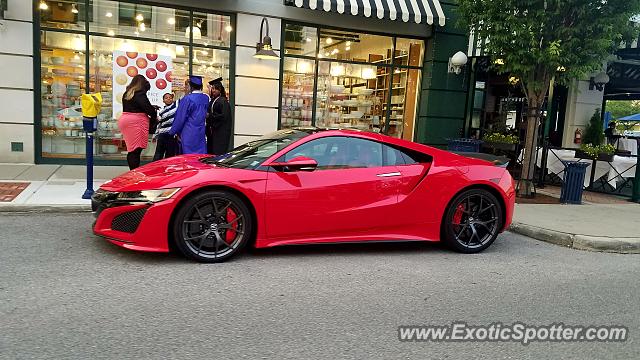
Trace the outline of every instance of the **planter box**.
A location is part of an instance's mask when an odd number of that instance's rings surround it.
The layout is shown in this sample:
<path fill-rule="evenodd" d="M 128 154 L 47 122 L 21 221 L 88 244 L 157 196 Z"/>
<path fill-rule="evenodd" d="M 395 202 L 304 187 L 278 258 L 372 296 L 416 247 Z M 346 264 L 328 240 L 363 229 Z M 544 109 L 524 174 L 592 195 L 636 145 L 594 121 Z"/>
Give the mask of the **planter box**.
<path fill-rule="evenodd" d="M 612 162 L 614 158 L 614 154 L 608 155 L 610 154 L 605 154 L 601 153 L 597 155 L 597 160 L 600 161 Z M 579 149 L 578 148 L 575 152 L 575 157 L 578 158 L 585 159 L 589 159 L 593 160 L 593 157 L 592 157 L 583 151 Z"/>
<path fill-rule="evenodd" d="M 516 145 L 518 144 L 501 143 L 493 142 L 484 142 L 481 146 L 497 150 L 510 151 L 515 151 L 516 149 Z"/>

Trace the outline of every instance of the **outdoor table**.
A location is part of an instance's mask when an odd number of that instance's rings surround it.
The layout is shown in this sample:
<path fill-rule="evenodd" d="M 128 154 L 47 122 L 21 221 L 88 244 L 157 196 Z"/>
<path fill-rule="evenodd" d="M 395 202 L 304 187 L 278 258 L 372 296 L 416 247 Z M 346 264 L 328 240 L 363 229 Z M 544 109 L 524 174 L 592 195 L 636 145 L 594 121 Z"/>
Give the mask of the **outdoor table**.
<path fill-rule="evenodd" d="M 631 155 L 637 155 L 637 150 L 638 144 L 637 139 L 623 138 L 618 138 L 617 141 L 616 145 L 616 149 L 621 150 L 629 151 Z"/>
<path fill-rule="evenodd" d="M 594 182 L 606 176 L 605 180 L 613 189 L 617 188 L 619 182 L 629 179 L 634 178 L 635 174 L 634 169 L 637 161 L 635 157 L 621 156 L 614 156 L 613 162 L 600 161 L 594 161 L 589 159 L 575 158 L 575 150 L 561 149 L 549 149 L 546 167 L 548 172 L 562 178 L 565 168 L 563 161 L 573 161 L 588 162 L 589 164 L 586 170 L 587 174 L 591 174 L 593 163 L 595 162 L 595 171 L 593 174 L 593 180 L 590 176 L 586 176 L 584 180 L 584 188 L 590 187 L 592 181 Z M 542 168 L 543 148 L 538 148 L 537 161 L 536 165 L 540 168 Z M 522 159 L 522 152 L 519 158 Z"/>

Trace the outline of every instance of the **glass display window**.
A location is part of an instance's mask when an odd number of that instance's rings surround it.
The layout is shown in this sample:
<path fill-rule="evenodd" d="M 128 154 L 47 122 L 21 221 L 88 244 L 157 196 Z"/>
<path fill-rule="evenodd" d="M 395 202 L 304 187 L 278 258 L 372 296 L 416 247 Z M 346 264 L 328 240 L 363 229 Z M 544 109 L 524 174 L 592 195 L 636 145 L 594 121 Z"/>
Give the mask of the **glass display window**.
<path fill-rule="evenodd" d="M 343 60 L 361 62 L 371 62 L 390 63 L 389 55 L 393 46 L 393 37 L 376 35 L 329 29 L 320 29 L 319 50 L 319 57 L 326 59 Z"/>
<path fill-rule="evenodd" d="M 343 30 L 319 28 L 296 24 L 285 24 L 283 33 L 285 53 L 282 62 L 282 95 L 280 107 L 280 128 L 310 125 L 331 128 L 350 128 L 384 133 L 396 137 L 412 140 L 417 109 L 424 54 L 424 40 L 410 39 Z"/>
<path fill-rule="evenodd" d="M 207 85 L 209 81 L 222 77 L 222 82 L 229 98 L 231 90 L 229 86 L 230 76 L 230 51 L 198 47 L 194 49 L 192 73 L 203 77 L 204 91 L 207 92 Z"/>
<path fill-rule="evenodd" d="M 285 55 L 296 55 L 314 57 L 316 56 L 317 46 L 318 41 L 317 30 L 316 28 L 293 24 L 286 24 L 284 32 L 284 43 Z"/>
<path fill-rule="evenodd" d="M 80 97 L 85 91 L 85 78 L 86 74 L 84 45 L 80 48 L 79 43 L 84 43 L 84 38 L 78 39 L 78 35 L 67 33 L 61 33 L 41 31 L 41 105 L 42 151 L 44 158 L 55 154 L 60 157 L 83 157 L 85 152 L 84 135 L 82 128 L 82 115 L 80 105 Z"/>
<path fill-rule="evenodd" d="M 43 27 L 56 29 L 73 30 L 85 30 L 85 20 L 87 12 L 86 7 L 85 9 L 86 4 L 84 0 L 44 0 L 39 2 L 39 9 L 41 25 Z M 92 5 L 89 5 L 89 16 L 91 16 Z"/>
<path fill-rule="evenodd" d="M 179 97 L 183 95 L 185 90 L 184 83 L 188 76 L 189 53 L 176 53 L 175 46 L 161 43 L 137 41 L 132 41 L 108 37 L 97 37 L 91 37 L 89 80 L 90 92 L 94 93 L 98 92 L 102 95 L 103 101 L 101 113 L 98 117 L 98 131 L 96 135 L 96 155 L 105 159 L 119 159 L 126 155 L 126 145 L 119 130 L 117 121 L 122 113 L 122 98 L 126 87 L 134 76 L 138 74 L 144 75 L 150 83 L 152 88 L 147 95 L 153 105 L 163 108 L 162 98 L 165 93 L 172 93 Z M 150 135 L 149 144 L 142 154 L 142 158 L 148 160 L 152 158 L 155 150 L 155 146 Z"/>
<path fill-rule="evenodd" d="M 193 43 L 204 46 L 229 47 L 230 45 L 231 33 L 233 30 L 231 23 L 230 17 L 223 15 L 198 12 L 193 12 L 193 23 L 190 29 L 188 25 L 184 27 L 184 33 L 186 38 L 188 38 L 189 32 L 193 28 Z M 178 29 L 182 31 L 182 26 Z"/>
<path fill-rule="evenodd" d="M 383 111 L 386 93 L 376 90 L 377 82 L 377 74 L 384 69 L 372 65 L 346 64 L 337 62 L 319 61 L 316 112 L 316 124 L 323 127 L 336 128 L 350 128 L 380 132 L 385 124 L 385 115 Z"/>
<path fill-rule="evenodd" d="M 281 128 L 289 128 L 299 126 L 312 126 L 312 118 L 315 78 L 315 62 L 311 60 L 298 58 L 285 58 L 283 66 L 282 95 L 281 102 L 282 117 Z"/>
<path fill-rule="evenodd" d="M 44 1 L 49 10 L 40 10 L 42 23 L 41 40 L 41 98 L 41 158 L 85 158 L 85 135 L 83 131 L 80 98 L 83 93 L 100 93 L 103 99 L 95 140 L 94 154 L 101 160 L 124 160 L 127 148 L 117 123 L 122 111 L 122 96 L 132 77 L 138 74 L 145 76 L 152 86 L 147 95 L 150 101 L 160 109 L 166 105 L 161 101 L 164 94 L 172 92 L 177 100 L 186 94 L 185 83 L 190 73 L 203 76 L 205 83 L 220 76 L 227 85 L 232 74 L 230 67 L 231 18 L 226 15 L 214 14 L 135 3 L 104 0 Z M 143 160 L 151 160 L 155 150 L 155 143 L 149 134 L 149 144 L 142 154 Z M 74 16 L 60 14 L 65 10 L 73 9 Z"/>

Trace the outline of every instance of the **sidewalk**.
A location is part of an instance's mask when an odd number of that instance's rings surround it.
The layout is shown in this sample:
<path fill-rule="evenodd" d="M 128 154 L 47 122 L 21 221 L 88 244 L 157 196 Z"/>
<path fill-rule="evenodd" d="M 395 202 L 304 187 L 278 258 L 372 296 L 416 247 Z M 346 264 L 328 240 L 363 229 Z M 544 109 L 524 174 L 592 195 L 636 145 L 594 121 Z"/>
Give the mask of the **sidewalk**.
<path fill-rule="evenodd" d="M 606 194 L 584 191 L 582 205 L 564 205 L 559 203 L 560 193 L 560 187 L 548 186 L 543 189 L 538 189 L 538 200 L 544 200 L 536 204 L 524 199 L 518 199 L 512 224 L 510 231 L 540 240 L 577 249 L 599 251 L 626 253 L 640 253 L 640 227 L 637 222 L 640 217 L 640 204 L 629 202 L 627 198 Z"/>
<path fill-rule="evenodd" d="M 0 164 L 0 211 L 44 211 L 54 209 L 60 211 L 90 211 L 90 200 L 81 198 L 86 188 L 86 167 L 76 165 L 44 165 L 22 164 Z M 127 167 L 107 166 L 95 166 L 94 171 L 94 190 L 106 181 L 129 170 Z"/>

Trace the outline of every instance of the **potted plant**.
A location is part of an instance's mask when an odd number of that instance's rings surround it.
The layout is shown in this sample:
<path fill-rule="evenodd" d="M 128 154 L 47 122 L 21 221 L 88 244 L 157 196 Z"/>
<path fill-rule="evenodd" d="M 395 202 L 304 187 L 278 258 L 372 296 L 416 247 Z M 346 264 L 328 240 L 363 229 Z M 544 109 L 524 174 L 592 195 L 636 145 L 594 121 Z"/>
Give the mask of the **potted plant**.
<path fill-rule="evenodd" d="M 616 150 L 614 146 L 609 144 L 603 144 L 604 140 L 604 136 L 603 125 L 599 109 L 596 109 L 590 120 L 583 137 L 583 144 L 576 150 L 575 157 L 577 158 L 590 159 L 611 162 Z"/>
<path fill-rule="evenodd" d="M 483 146 L 496 150 L 511 151 L 515 151 L 517 145 L 519 141 L 518 137 L 514 135 L 497 133 L 488 133 L 483 138 Z"/>
<path fill-rule="evenodd" d="M 609 162 L 613 161 L 615 152 L 615 146 L 608 144 L 597 145 L 587 144 L 583 144 L 580 149 L 576 150 L 576 158 L 590 159 Z"/>

